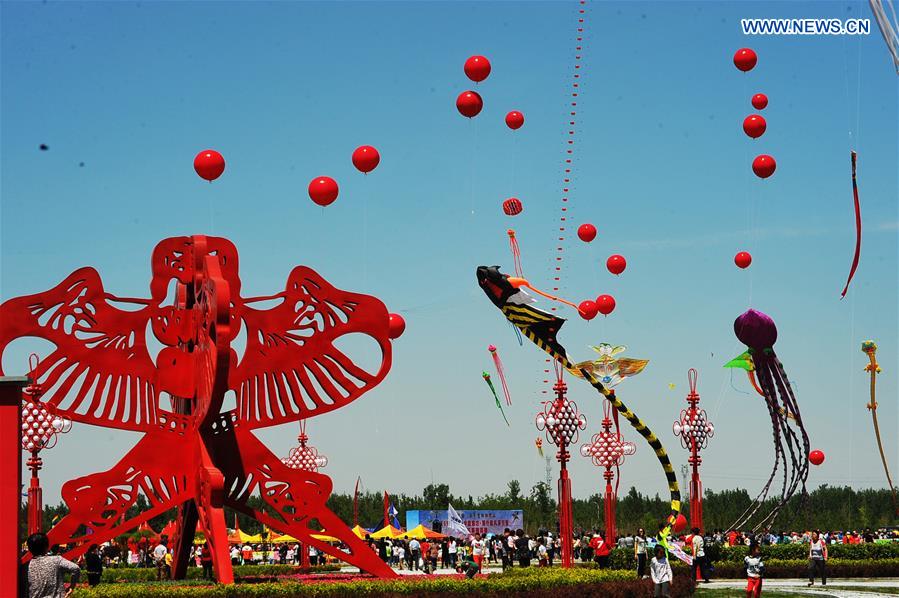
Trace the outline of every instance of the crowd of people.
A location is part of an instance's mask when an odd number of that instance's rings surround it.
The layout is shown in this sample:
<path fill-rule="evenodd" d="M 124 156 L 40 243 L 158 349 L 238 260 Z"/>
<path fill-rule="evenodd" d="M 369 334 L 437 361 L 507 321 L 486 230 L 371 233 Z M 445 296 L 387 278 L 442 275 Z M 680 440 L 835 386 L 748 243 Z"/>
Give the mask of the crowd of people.
<path fill-rule="evenodd" d="M 711 566 L 705 550 L 710 546 L 749 546 L 748 554 L 744 559 L 748 598 L 760 597 L 765 566 L 759 550 L 764 545 L 799 544 L 808 546 L 809 587 L 819 579 L 826 586 L 828 547 L 837 544 L 858 544 L 886 540 L 899 540 L 898 530 L 828 531 L 744 533 L 733 530 L 715 530 L 702 534 L 695 527 L 688 534 L 670 539 L 666 545 L 659 544 L 642 529 L 620 535 L 610 542 L 602 530 L 576 531 L 572 539 L 572 557 L 583 562 L 593 562 L 600 568 L 609 568 L 613 547 L 632 551 L 634 567 L 639 578 L 652 580 L 656 596 L 668 596 L 673 575 L 667 549 L 673 546 L 681 547 L 692 558 L 691 579 L 709 582 Z M 559 535 L 543 528 L 532 537 L 523 530 L 506 528 L 502 534 L 474 534 L 465 539 L 445 537 L 421 540 L 402 536 L 394 539 L 375 539 L 368 536 L 364 539 L 384 562 L 397 569 L 434 574 L 439 568 L 454 570 L 472 577 L 491 565 L 507 570 L 516 567 L 551 567 L 560 556 L 562 548 Z M 158 579 L 169 579 L 174 555 L 165 535 L 156 543 L 145 541 L 129 545 L 127 550 L 111 542 L 99 546 L 93 543 L 77 564 L 62 558 L 59 547 L 50 547 L 46 534 L 38 533 L 28 537 L 27 544 L 33 557 L 26 568 L 31 597 L 56 596 L 48 587 L 61 591 L 68 576 L 71 584 L 77 583 L 83 570 L 90 586 L 98 585 L 105 567 L 132 566 L 155 567 Z M 277 544 L 233 544 L 229 550 L 232 565 L 261 564 L 300 565 L 303 546 L 297 542 Z M 209 544 L 203 543 L 191 547 L 189 564 L 202 567 L 205 579 L 213 579 L 213 561 Z M 325 556 L 312 546 L 307 546 L 310 565 L 323 564 Z"/>

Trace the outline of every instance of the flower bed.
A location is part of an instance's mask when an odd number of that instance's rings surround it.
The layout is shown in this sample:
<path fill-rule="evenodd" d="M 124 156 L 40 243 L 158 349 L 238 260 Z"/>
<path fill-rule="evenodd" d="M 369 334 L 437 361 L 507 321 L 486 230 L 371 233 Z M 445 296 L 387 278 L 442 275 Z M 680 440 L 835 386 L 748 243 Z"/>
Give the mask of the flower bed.
<path fill-rule="evenodd" d="M 420 596 L 443 598 L 472 594 L 488 597 L 501 596 L 524 596 L 530 598 L 581 598 L 588 595 L 600 595 L 610 598 L 644 598 L 652 595 L 652 584 L 647 580 L 637 580 L 631 571 L 603 571 L 584 569 L 563 570 L 530 568 L 468 579 L 457 575 L 427 577 L 407 576 L 397 580 L 358 579 L 353 581 L 330 580 L 326 583 L 301 583 L 293 580 L 271 583 L 201 586 L 180 584 L 176 582 L 148 584 L 142 583 L 101 585 L 93 589 L 77 589 L 73 598 L 264 598 L 328 598 L 351 595 L 360 595 L 381 598 Z M 672 598 L 682 598 L 692 594 L 692 587 L 683 577 L 675 582 L 672 589 Z"/>

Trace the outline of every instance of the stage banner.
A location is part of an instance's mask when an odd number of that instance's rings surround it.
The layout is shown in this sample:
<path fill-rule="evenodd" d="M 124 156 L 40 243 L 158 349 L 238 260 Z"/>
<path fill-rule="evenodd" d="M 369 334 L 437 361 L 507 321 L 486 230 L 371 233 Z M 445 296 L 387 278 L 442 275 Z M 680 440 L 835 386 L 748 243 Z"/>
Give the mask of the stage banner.
<path fill-rule="evenodd" d="M 459 510 L 458 513 L 461 517 L 464 524 L 472 534 L 476 533 L 485 534 L 502 534 L 505 528 L 516 529 L 524 527 L 523 510 Z M 411 529 L 421 524 L 428 528 L 446 534 L 448 511 L 444 510 L 412 510 L 406 511 L 406 529 Z"/>

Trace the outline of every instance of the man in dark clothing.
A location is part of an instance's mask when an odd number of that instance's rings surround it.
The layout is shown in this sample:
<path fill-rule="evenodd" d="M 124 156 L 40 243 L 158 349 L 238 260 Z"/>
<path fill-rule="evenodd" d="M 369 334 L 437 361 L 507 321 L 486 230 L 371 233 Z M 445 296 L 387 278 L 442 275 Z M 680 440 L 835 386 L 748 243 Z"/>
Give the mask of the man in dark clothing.
<path fill-rule="evenodd" d="M 518 537 L 515 543 L 516 545 L 516 550 L 520 567 L 529 567 L 530 563 L 530 552 L 528 538 L 523 529 L 518 529 L 516 533 Z"/>

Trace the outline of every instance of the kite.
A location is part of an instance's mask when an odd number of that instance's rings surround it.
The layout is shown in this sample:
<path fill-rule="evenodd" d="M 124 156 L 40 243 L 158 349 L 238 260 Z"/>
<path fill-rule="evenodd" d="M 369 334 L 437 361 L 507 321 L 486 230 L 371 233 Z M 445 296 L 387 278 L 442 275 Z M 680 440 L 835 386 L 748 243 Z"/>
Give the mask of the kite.
<path fill-rule="evenodd" d="M 536 292 L 542 294 L 519 279 L 513 279 L 500 272 L 499 266 L 478 266 L 477 271 L 477 280 L 485 294 L 524 335 L 569 371 L 574 371 L 578 368 L 569 359 L 565 349 L 556 338 L 559 330 L 566 320 L 531 306 L 533 300 L 519 287 L 527 286 Z M 670 513 L 663 528 L 659 532 L 659 539 L 667 538 L 680 511 L 680 494 L 675 473 L 666 451 L 659 440 L 644 423 L 618 399 L 614 391 L 608 388 L 589 371 L 581 369 L 581 376 L 603 395 L 620 414 L 624 416 L 648 443 L 656 455 L 666 477 L 670 495 Z"/>
<path fill-rule="evenodd" d="M 897 507 L 897 497 L 895 488 L 892 482 L 882 443 L 877 416 L 876 387 L 876 375 L 880 373 L 881 369 L 876 359 L 876 353 L 877 347 L 874 341 L 868 340 L 862 343 L 861 350 L 869 357 L 869 364 L 865 366 L 865 371 L 870 373 L 870 401 L 867 407 L 871 412 L 876 439 L 878 447 L 888 483 L 891 492 L 894 511 L 899 515 L 899 507 Z"/>
<path fill-rule="evenodd" d="M 539 437 L 535 439 L 535 445 L 537 449 L 539 455 L 542 459 L 544 457 L 543 448 L 543 439 Z"/>
<path fill-rule="evenodd" d="M 841 293 L 841 299 L 845 297 L 852 279 L 853 278 L 859 263 L 862 235 L 862 225 L 858 192 L 856 170 L 857 155 L 855 151 L 851 151 L 851 173 L 854 203 L 856 232 L 856 241 L 854 254 L 849 273 L 845 286 Z"/>
<path fill-rule="evenodd" d="M 613 346 L 607 343 L 603 343 L 599 345 L 590 347 L 599 354 L 599 358 L 592 361 L 586 361 L 575 364 L 575 369 L 571 372 L 575 377 L 583 378 L 581 371 L 585 370 L 597 378 L 607 387 L 614 387 L 628 377 L 636 375 L 643 371 L 649 360 L 614 357 L 627 349 L 627 346 Z"/>
<path fill-rule="evenodd" d="M 724 365 L 725 368 L 737 368 L 746 370 L 748 379 L 759 396 L 766 397 L 763 391 L 759 386 L 755 374 L 755 367 L 750 352 L 745 352 Z M 789 419 L 795 420 L 793 414 L 784 408 L 778 408 L 778 413 L 785 416 Z"/>
<path fill-rule="evenodd" d="M 501 381 L 505 399 L 508 406 L 511 406 L 511 398 L 506 379 L 503 366 L 497 351 L 496 346 L 491 344 L 487 347 L 493 359 L 497 373 Z"/>
<path fill-rule="evenodd" d="M 507 426 L 510 425 L 506 417 L 500 401 L 493 384 L 490 375 L 485 370 L 482 374 L 483 379 L 484 379 L 491 391 L 495 400 L 497 408 L 499 409 Z"/>
<path fill-rule="evenodd" d="M 769 528 L 782 508 L 799 489 L 805 494 L 805 486 L 809 470 L 809 438 L 802 421 L 798 405 L 786 373 L 773 348 L 777 338 L 777 330 L 774 321 L 764 313 L 751 309 L 737 317 L 734 323 L 734 331 L 739 340 L 747 345 L 749 355 L 770 415 L 775 448 L 775 461 L 771 474 L 757 497 L 752 503 L 729 528 L 741 529 L 753 519 L 763 504 L 782 463 L 783 467 L 783 481 L 778 499 L 773 508 L 756 523 L 753 531 Z M 792 414 L 794 426 L 788 422 L 788 414 Z"/>

